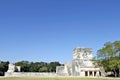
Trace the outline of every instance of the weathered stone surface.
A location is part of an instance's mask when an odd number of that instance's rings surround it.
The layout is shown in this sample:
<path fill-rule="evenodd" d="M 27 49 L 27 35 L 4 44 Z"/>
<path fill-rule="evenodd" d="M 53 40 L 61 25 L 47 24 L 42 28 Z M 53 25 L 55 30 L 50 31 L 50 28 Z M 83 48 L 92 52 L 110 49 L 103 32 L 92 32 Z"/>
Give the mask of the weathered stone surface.
<path fill-rule="evenodd" d="M 5 75 L 5 77 L 56 77 L 58 75 L 55 73 L 46 73 L 32 72 L 6 72 Z"/>
<path fill-rule="evenodd" d="M 82 59 L 89 60 L 93 58 L 92 51 L 92 49 L 90 48 L 75 48 L 73 51 L 73 59 Z"/>

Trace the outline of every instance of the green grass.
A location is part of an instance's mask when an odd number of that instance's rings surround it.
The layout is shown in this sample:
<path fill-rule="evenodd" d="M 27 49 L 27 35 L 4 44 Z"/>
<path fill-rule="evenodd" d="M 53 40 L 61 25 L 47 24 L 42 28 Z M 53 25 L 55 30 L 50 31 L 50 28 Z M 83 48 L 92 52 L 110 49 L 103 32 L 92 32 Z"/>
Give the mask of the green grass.
<path fill-rule="evenodd" d="M 0 80 L 120 80 L 120 78 L 114 79 L 116 78 L 109 78 L 111 79 L 105 78 L 61 78 L 63 77 L 59 78 L 31 78 L 33 77 L 27 78 L 16 78 L 18 77 L 12 78 L 13 77 L 9 78 L 0 78 Z"/>

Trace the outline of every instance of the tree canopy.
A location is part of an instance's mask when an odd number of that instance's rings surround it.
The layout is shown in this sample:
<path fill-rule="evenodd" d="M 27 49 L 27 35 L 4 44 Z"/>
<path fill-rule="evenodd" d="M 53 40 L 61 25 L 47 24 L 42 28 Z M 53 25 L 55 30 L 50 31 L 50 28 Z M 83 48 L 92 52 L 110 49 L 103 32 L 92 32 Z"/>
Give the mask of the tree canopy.
<path fill-rule="evenodd" d="M 9 62 L 8 61 L 4 62 L 5 61 L 0 61 L 0 76 L 3 76 L 4 75 L 4 71 L 5 73 L 8 69 L 8 66 Z"/>
<path fill-rule="evenodd" d="M 105 43 L 103 48 L 99 49 L 97 52 L 97 62 L 99 66 L 103 66 L 106 72 L 109 71 L 113 71 L 114 72 L 114 76 L 116 77 L 119 76 L 120 78 L 120 41 L 117 41 L 113 42 L 109 42 Z"/>
<path fill-rule="evenodd" d="M 23 61 L 19 61 L 21 62 L 16 62 L 15 65 L 17 66 L 21 66 L 21 72 L 55 72 L 56 70 L 56 66 L 58 66 L 62 65 L 58 62 L 49 62 L 51 63 L 43 62 L 33 62 Z"/>

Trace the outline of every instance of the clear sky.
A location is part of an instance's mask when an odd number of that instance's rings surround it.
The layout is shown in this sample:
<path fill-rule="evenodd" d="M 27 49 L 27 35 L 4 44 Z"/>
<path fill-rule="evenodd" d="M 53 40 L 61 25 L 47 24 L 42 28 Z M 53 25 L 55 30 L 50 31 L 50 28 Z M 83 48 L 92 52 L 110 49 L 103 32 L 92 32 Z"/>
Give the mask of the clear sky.
<path fill-rule="evenodd" d="M 93 50 L 94 55 L 96 55 L 97 50 L 101 48 L 102 48 L 104 43 L 109 41 L 114 42 L 112 41 L 120 40 L 120 0 L 0 0 L 0 60 L 2 61 L 6 61 L 15 62 L 23 60 L 32 61 L 42 61 L 46 62 L 57 61 L 64 63 L 72 60 L 72 57 L 73 49 L 77 47 L 85 47 L 92 48 Z"/>

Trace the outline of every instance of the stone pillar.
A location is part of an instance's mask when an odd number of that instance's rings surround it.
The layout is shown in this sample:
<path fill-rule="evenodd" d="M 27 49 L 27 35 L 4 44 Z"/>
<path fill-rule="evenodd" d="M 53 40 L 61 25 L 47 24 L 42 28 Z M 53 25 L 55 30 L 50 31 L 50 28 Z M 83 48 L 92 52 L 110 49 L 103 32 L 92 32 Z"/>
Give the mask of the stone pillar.
<path fill-rule="evenodd" d="M 89 73 L 90 73 L 88 70 L 88 76 L 89 78 Z"/>
<path fill-rule="evenodd" d="M 92 71 L 92 74 L 94 78 L 94 71 Z"/>

